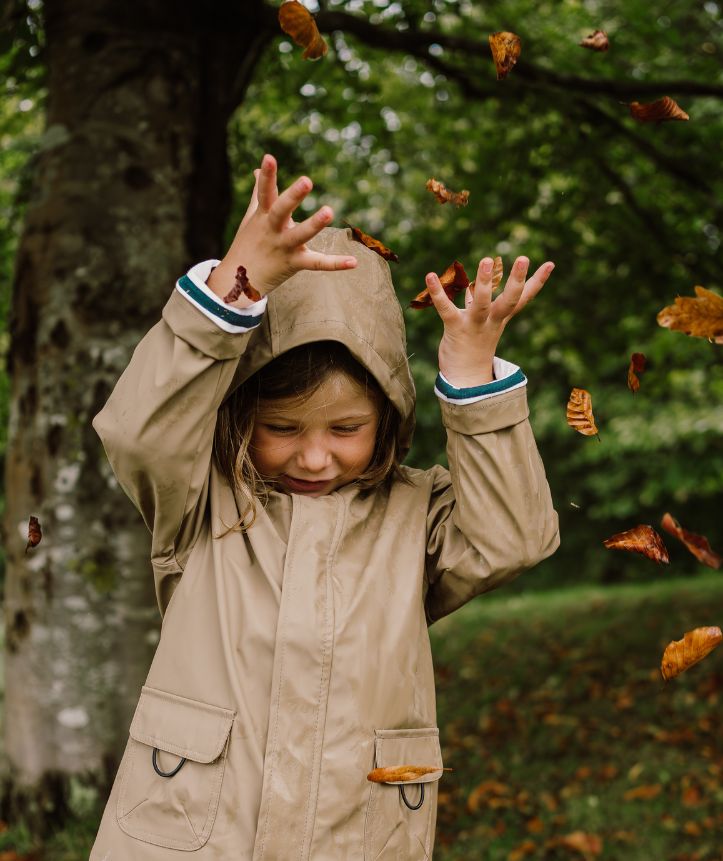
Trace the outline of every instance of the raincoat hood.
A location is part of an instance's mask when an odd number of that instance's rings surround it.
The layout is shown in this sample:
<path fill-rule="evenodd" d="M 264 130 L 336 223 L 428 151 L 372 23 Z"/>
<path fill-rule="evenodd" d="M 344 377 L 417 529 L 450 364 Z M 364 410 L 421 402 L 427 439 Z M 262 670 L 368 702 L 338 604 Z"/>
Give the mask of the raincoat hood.
<path fill-rule="evenodd" d="M 402 418 L 400 429 L 400 446 L 403 453 L 409 451 L 414 427 L 415 388 L 407 359 L 405 329 L 402 311 L 394 290 L 389 265 L 383 258 L 353 239 L 350 229 L 327 228 L 306 245 L 319 253 L 356 256 L 358 263 L 356 269 L 336 272 L 299 271 L 269 295 L 267 310 L 261 323 L 251 335 L 246 353 L 238 366 L 227 395 L 271 361 L 292 348 L 321 340 L 341 342 L 373 376 Z"/>

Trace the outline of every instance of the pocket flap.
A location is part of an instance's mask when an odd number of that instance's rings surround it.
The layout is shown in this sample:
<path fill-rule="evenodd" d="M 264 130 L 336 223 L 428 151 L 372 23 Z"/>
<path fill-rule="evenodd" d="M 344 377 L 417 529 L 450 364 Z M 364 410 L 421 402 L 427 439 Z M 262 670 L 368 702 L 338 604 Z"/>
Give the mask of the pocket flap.
<path fill-rule="evenodd" d="M 227 740 L 236 712 L 148 687 L 144 685 L 130 728 L 130 736 L 136 741 L 200 763 L 211 763 L 220 756 Z"/>
<path fill-rule="evenodd" d="M 395 767 L 405 765 L 434 767 L 438 770 L 420 776 L 413 781 L 384 781 L 389 784 L 416 783 L 425 783 L 439 780 L 443 773 L 443 764 L 439 739 L 439 731 L 437 727 L 415 729 L 375 730 L 375 768 Z"/>

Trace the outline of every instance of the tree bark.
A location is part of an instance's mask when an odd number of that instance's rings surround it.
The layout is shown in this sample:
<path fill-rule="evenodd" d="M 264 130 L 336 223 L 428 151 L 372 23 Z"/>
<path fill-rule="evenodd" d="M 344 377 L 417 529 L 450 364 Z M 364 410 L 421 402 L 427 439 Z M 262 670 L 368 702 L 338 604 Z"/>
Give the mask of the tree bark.
<path fill-rule="evenodd" d="M 144 333 L 154 324 L 177 279 L 193 261 L 222 254 L 221 241 L 231 199 L 226 140 L 227 121 L 242 95 L 254 65 L 243 58 L 257 57 L 270 36 L 259 3 L 221 0 L 212 7 L 161 0 L 124 4 L 109 0 L 49 0 L 44 4 L 49 88 L 46 134 L 34 166 L 34 187 L 17 256 L 11 314 L 11 415 L 6 461 L 7 506 L 4 525 L 7 562 L 5 617 L 6 657 L 5 762 L 0 818 L 31 815 L 39 829 L 63 814 L 71 774 L 107 792 L 127 736 L 127 727 L 159 635 L 160 622 L 153 590 L 147 528 L 116 483 L 91 424 Z M 28 518 L 38 516 L 44 534 L 39 546 L 26 550 Z"/>

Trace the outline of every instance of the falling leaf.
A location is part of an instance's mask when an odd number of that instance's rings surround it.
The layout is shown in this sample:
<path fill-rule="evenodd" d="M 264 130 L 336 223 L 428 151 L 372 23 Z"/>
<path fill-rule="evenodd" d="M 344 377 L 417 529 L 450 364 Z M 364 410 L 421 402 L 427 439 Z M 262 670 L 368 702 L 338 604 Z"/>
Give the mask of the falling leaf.
<path fill-rule="evenodd" d="M 470 192 L 466 189 L 459 192 L 452 192 L 441 182 L 432 177 L 426 183 L 426 189 L 433 193 L 435 197 L 440 204 L 451 203 L 458 207 L 467 205 Z"/>
<path fill-rule="evenodd" d="M 583 39 L 579 44 L 583 47 L 600 52 L 606 52 L 609 47 L 609 40 L 607 34 L 603 31 L 598 29 L 588 36 Z"/>
<path fill-rule="evenodd" d="M 669 560 L 668 552 L 660 536 L 651 526 L 642 524 L 628 530 L 614 535 L 603 541 L 604 546 L 609 549 L 627 550 L 641 554 L 658 563 L 663 562 L 667 564 Z"/>
<path fill-rule="evenodd" d="M 387 261 L 398 262 L 399 258 L 395 253 L 378 240 L 365 233 L 359 228 L 345 222 L 352 232 L 353 239 L 359 242 L 374 251 Z"/>
<path fill-rule="evenodd" d="M 302 58 L 314 60 L 318 59 L 326 54 L 328 50 L 328 45 L 319 32 L 314 18 L 302 3 L 297 0 L 286 0 L 279 8 L 278 16 L 281 29 L 290 36 L 296 44 L 305 48 Z"/>
<path fill-rule="evenodd" d="M 685 633 L 683 639 L 670 642 L 664 652 L 661 663 L 661 672 L 665 680 L 670 680 L 702 660 L 723 641 L 723 634 L 719 627 L 701 627 Z"/>
<path fill-rule="evenodd" d="M 679 539 L 700 562 L 712 568 L 718 569 L 723 561 L 723 557 L 714 552 L 706 538 L 683 529 L 680 525 L 667 511 L 661 521 L 662 528 Z"/>
<path fill-rule="evenodd" d="M 425 766 L 401 765 L 373 769 L 367 776 L 367 780 L 374 782 L 415 782 L 418 778 L 431 773 L 441 771 L 451 771 L 451 768 L 439 768 L 435 766 Z"/>
<path fill-rule="evenodd" d="M 640 381 L 637 375 L 642 374 L 645 370 L 646 358 L 644 354 L 640 353 L 633 353 L 631 359 L 627 377 L 628 386 L 633 393 L 638 392 L 640 385 Z"/>
<path fill-rule="evenodd" d="M 587 858 L 593 857 L 602 853 L 603 849 L 603 840 L 597 835 L 580 831 L 575 831 L 563 836 L 552 838 L 547 842 L 547 846 L 551 848 L 558 847 L 566 848 L 581 854 Z"/>
<path fill-rule="evenodd" d="M 27 550 L 36 546 L 40 543 L 42 536 L 41 527 L 38 518 L 34 516 L 29 516 L 28 533 L 28 541 L 25 550 L 27 554 Z"/>
<path fill-rule="evenodd" d="M 659 784 L 648 784 L 646 785 L 641 785 L 630 789 L 625 792 L 623 796 L 624 800 L 650 800 L 658 796 L 662 790 L 662 786 Z"/>
<path fill-rule="evenodd" d="M 587 436 L 597 435 L 598 431 L 593 416 L 591 395 L 587 390 L 579 388 L 573 388 L 567 406 L 567 421 L 568 425 L 580 433 Z"/>
<path fill-rule="evenodd" d="M 690 336 L 706 338 L 717 343 L 723 343 L 723 297 L 701 286 L 695 286 L 696 297 L 676 297 L 674 304 L 663 308 L 658 314 L 656 319 L 660 326 L 674 330 L 681 331 Z"/>
<path fill-rule="evenodd" d="M 235 285 L 223 298 L 224 303 L 230 303 L 237 300 L 242 293 L 253 302 L 258 302 L 262 298 L 260 293 L 250 284 L 245 267 L 241 264 L 237 269 L 235 277 Z"/>
<path fill-rule="evenodd" d="M 642 122 L 660 122 L 668 120 L 678 120 L 685 121 L 689 120 L 689 115 L 682 110 L 679 106 L 672 98 L 667 96 L 650 103 L 641 103 L 634 100 L 629 106 L 631 115 L 636 119 Z"/>
<path fill-rule="evenodd" d="M 469 280 L 461 263 L 454 261 L 445 271 L 440 278 L 441 284 L 447 296 L 453 301 L 456 294 L 465 290 L 469 287 Z M 426 288 L 410 302 L 410 307 L 416 309 L 431 307 L 433 303 L 428 289 Z"/>
<path fill-rule="evenodd" d="M 521 53 L 521 41 L 519 36 L 511 32 L 500 31 L 493 33 L 489 36 L 489 42 L 497 73 L 497 80 L 504 79 L 516 63 Z"/>

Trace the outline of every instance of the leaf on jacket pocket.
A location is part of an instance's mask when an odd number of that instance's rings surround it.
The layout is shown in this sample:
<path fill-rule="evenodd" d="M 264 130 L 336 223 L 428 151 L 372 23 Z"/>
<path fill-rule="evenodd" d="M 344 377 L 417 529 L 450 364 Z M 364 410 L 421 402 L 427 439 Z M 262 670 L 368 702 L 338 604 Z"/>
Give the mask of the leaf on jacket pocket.
<path fill-rule="evenodd" d="M 368 773 L 367 780 L 374 782 L 414 782 L 420 777 L 433 772 L 440 771 L 451 771 L 451 768 L 445 768 L 441 769 L 435 766 L 425 766 L 402 765 L 398 766 L 393 766 L 377 768 Z"/>
<path fill-rule="evenodd" d="M 581 388 L 573 388 L 568 401 L 566 416 L 568 425 L 580 433 L 587 436 L 597 435 L 599 440 L 600 439 L 598 430 L 596 426 L 592 410 L 592 400 L 590 392 Z"/>
<path fill-rule="evenodd" d="M 609 549 L 625 550 L 638 553 L 658 563 L 669 563 L 669 555 L 660 535 L 649 525 L 641 524 L 621 533 L 617 533 L 603 541 L 604 546 Z"/>
<path fill-rule="evenodd" d="M 680 540 L 693 555 L 702 563 L 717 570 L 723 561 L 723 557 L 713 551 L 707 539 L 703 536 L 698 535 L 683 528 L 667 511 L 661 521 L 661 527 Z"/>
<path fill-rule="evenodd" d="M 685 633 L 681 640 L 673 641 L 667 646 L 663 654 L 661 664 L 661 672 L 665 680 L 672 679 L 695 664 L 701 661 L 723 641 L 723 634 L 720 628 L 714 626 L 697 628 Z"/>

